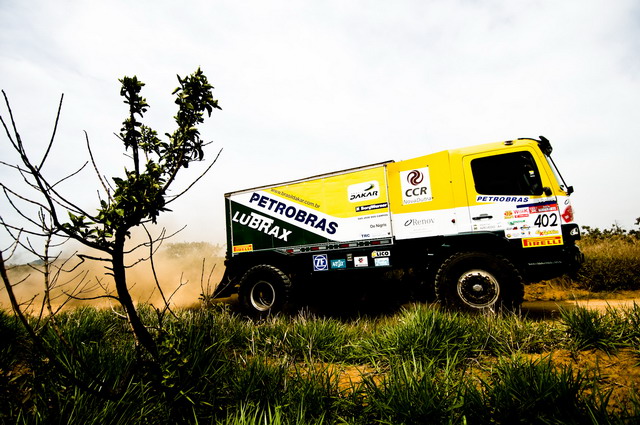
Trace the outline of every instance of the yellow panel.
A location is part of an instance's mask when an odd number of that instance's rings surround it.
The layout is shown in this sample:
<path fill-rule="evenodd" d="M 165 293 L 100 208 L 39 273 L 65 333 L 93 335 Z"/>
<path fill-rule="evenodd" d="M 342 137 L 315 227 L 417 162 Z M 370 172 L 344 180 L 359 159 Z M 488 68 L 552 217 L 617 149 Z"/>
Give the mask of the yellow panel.
<path fill-rule="evenodd" d="M 371 214 L 370 210 L 364 209 L 358 212 L 358 207 L 364 207 L 368 205 L 388 203 L 385 170 L 383 165 L 378 167 L 322 177 L 315 179 L 266 189 L 289 200 L 332 216 L 343 218 Z M 375 209 L 375 213 L 383 213 L 388 211 L 388 207 Z"/>
<path fill-rule="evenodd" d="M 437 153 L 394 163 L 388 165 L 390 193 L 390 200 L 392 208 L 392 213 L 396 214 L 453 208 L 454 204 L 451 179 L 451 172 L 449 164 L 449 151 Z"/>

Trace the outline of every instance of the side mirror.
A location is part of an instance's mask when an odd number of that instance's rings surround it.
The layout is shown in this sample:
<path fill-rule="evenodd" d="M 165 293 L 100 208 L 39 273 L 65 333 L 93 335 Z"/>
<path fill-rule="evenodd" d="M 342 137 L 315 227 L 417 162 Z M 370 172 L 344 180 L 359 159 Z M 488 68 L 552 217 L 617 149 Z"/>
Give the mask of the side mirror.
<path fill-rule="evenodd" d="M 543 191 L 546 196 L 551 196 L 553 192 L 552 192 L 551 188 L 547 187 L 543 187 Z"/>

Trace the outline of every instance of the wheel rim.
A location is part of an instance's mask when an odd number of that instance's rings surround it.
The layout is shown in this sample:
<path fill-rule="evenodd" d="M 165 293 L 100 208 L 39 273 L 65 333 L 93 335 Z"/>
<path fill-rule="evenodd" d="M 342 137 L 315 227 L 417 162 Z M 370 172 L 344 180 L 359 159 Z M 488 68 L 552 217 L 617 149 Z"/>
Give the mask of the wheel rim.
<path fill-rule="evenodd" d="M 500 294 L 500 287 L 496 278 L 490 273 L 484 270 L 474 269 L 476 270 L 470 270 L 461 275 L 457 283 L 457 291 L 460 298 L 464 303 L 474 308 L 482 309 L 485 308 L 492 308 L 495 304 Z"/>
<path fill-rule="evenodd" d="M 276 298 L 276 291 L 273 285 L 266 281 L 258 281 L 251 289 L 249 296 L 251 304 L 256 310 L 263 312 L 269 310 L 275 304 Z"/>

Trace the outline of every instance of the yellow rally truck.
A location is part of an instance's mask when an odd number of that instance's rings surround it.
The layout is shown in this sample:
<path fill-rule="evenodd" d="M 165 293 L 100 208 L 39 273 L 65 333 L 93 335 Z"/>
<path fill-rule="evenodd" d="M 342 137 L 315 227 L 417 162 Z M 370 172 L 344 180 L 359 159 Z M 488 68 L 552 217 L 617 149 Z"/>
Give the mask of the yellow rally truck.
<path fill-rule="evenodd" d="M 264 186 L 225 194 L 227 229 L 227 255 L 225 275 L 217 290 L 220 297 L 236 292 L 247 313 L 260 316 L 278 312 L 294 303 L 295 293 L 313 279 L 333 280 L 339 274 L 350 274 L 355 279 L 385 274 L 392 276 L 417 276 L 417 281 L 433 288 L 439 302 L 448 307 L 470 310 L 518 309 L 523 299 L 524 283 L 557 276 L 578 269 L 583 257 L 575 243 L 580 237 L 579 226 L 575 223 L 570 198 L 573 188 L 566 185 L 550 156 L 552 149 L 550 142 L 542 136 L 538 139 L 520 139 L 450 150 L 398 162 L 390 161 L 316 176 L 280 184 Z"/>

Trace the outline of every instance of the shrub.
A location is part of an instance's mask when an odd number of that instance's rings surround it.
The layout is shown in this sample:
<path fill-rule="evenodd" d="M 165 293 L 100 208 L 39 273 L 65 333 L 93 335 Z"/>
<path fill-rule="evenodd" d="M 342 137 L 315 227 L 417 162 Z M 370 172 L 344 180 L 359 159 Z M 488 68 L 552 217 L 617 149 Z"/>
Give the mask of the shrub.
<path fill-rule="evenodd" d="M 591 291 L 640 290 L 640 231 L 627 231 L 614 224 L 610 229 L 602 230 L 583 225 L 583 237 L 579 244 L 585 256 L 585 261 L 581 268 L 573 278 L 577 285 Z"/>
<path fill-rule="evenodd" d="M 612 239 L 593 242 L 582 245 L 585 256 L 585 261 L 576 277 L 577 282 L 588 290 L 595 291 L 636 290 L 640 289 L 640 241 L 631 242 L 626 240 Z"/>

